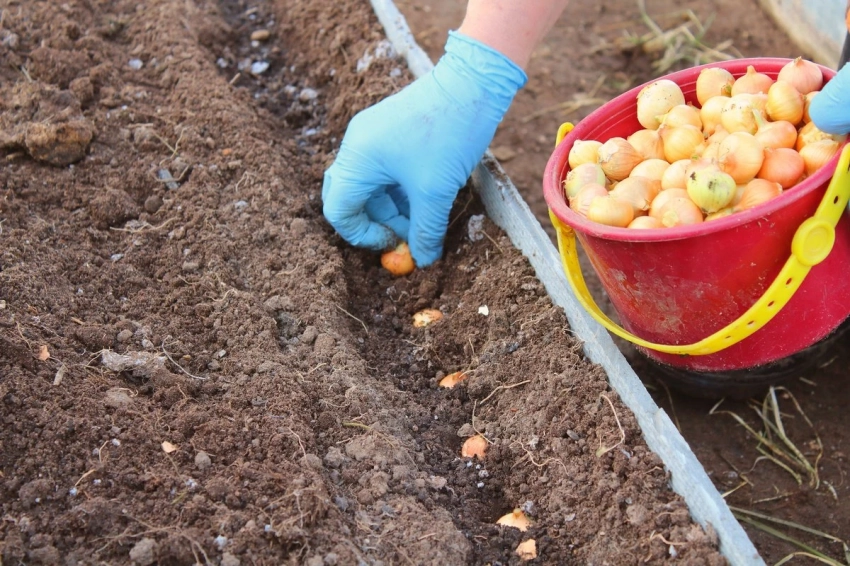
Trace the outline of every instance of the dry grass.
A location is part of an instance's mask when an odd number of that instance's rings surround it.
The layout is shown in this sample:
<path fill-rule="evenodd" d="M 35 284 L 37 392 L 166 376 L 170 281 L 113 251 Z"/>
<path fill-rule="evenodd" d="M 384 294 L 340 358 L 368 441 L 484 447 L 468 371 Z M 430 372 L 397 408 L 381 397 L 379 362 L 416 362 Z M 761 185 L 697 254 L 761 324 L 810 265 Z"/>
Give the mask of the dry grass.
<path fill-rule="evenodd" d="M 811 422 L 794 396 L 785 387 L 771 387 L 762 402 L 751 400 L 747 405 L 757 416 L 762 428 L 758 430 L 741 416 L 733 411 L 719 411 L 722 400 L 713 407 L 708 414 L 728 414 L 745 429 L 749 437 L 756 441 L 755 449 L 760 455 L 753 464 L 753 470 L 759 461 L 770 461 L 786 472 L 801 486 L 805 479 L 809 487 L 816 490 L 823 484 L 829 486 L 826 482 L 821 482 L 818 473 L 818 467 L 823 455 L 823 445 Z M 830 534 L 797 523 L 754 511 L 730 506 L 734 516 L 741 522 L 800 549 L 777 562 L 777 566 L 800 556 L 831 566 L 850 566 L 850 549 L 844 541 Z M 803 532 L 826 540 L 831 543 L 840 545 L 844 555 L 844 561 L 839 561 L 783 531 L 779 527 Z M 813 436 L 806 444 L 807 450 L 801 450 L 787 434 L 785 421 L 798 417 L 810 429 Z M 793 406 L 794 413 L 783 413 L 779 403 L 780 398 Z M 741 475 L 745 482 L 723 496 L 725 497 L 744 485 L 753 483 L 750 479 Z"/>
<path fill-rule="evenodd" d="M 766 459 L 786 471 L 801 485 L 805 476 L 810 487 L 816 489 L 821 485 L 818 473 L 818 465 L 823 455 L 823 445 L 811 422 L 805 414 L 794 396 L 785 387 L 771 387 L 762 403 L 751 401 L 748 406 L 757 414 L 763 426 L 762 431 L 757 431 L 738 414 L 731 411 L 717 411 L 722 401 L 712 408 L 709 414 L 727 414 L 733 417 L 757 443 L 756 450 L 762 455 L 755 461 Z M 809 444 L 815 451 L 815 455 L 807 456 L 787 435 L 776 391 L 781 391 L 785 398 L 791 401 L 797 413 L 813 432 L 814 438 Z"/>
<path fill-rule="evenodd" d="M 741 53 L 734 48 L 731 40 L 726 40 L 713 47 L 704 43 L 704 37 L 711 24 L 710 20 L 704 24 L 692 10 L 683 10 L 663 16 L 663 20 L 684 21 L 666 30 L 648 14 L 644 0 L 637 0 L 642 22 L 649 28 L 649 32 L 637 35 L 626 29 L 623 37 L 616 41 L 615 45 L 622 50 L 632 50 L 639 49 L 654 58 L 652 66 L 660 75 L 676 67 L 694 66 L 714 62 L 729 60 L 742 57 Z"/>

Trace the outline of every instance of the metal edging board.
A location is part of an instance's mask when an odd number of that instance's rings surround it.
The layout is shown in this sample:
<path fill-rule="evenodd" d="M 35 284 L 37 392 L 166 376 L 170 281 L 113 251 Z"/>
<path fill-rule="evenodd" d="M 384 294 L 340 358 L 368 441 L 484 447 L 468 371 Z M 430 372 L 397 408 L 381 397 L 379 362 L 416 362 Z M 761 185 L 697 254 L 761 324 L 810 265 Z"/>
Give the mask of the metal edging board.
<path fill-rule="evenodd" d="M 635 416 L 649 448 L 659 456 L 670 473 L 672 489 L 684 499 L 693 518 L 704 527 L 710 524 L 718 535 L 721 552 L 733 566 L 757 566 L 765 563 L 688 445 L 666 413 L 657 406 L 606 330 L 581 307 L 569 287 L 562 269 L 559 253 L 492 153 L 488 151 L 472 175 L 473 184 L 481 197 L 489 217 L 506 232 L 514 246 L 526 256 L 555 304 L 564 309 L 572 331 L 582 341 L 585 354 L 593 362 L 603 366 L 611 385 Z M 404 18 L 392 0 L 369 0 L 396 52 L 405 58 L 413 75 L 419 77 L 430 71 L 434 64 L 416 42 Z"/>

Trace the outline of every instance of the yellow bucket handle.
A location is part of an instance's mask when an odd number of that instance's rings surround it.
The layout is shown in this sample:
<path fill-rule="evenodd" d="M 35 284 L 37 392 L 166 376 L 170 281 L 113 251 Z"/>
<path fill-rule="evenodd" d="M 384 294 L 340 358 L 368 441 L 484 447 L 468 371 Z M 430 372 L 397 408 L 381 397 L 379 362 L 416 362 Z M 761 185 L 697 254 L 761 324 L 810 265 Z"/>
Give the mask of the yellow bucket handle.
<path fill-rule="evenodd" d="M 565 274 L 579 302 L 593 317 L 612 333 L 637 345 L 660 352 L 684 355 L 705 355 L 720 351 L 745 339 L 768 323 L 788 302 L 802 283 L 812 267 L 820 263 L 829 255 L 835 240 L 835 228 L 847 206 L 850 195 L 850 143 L 843 148 L 834 174 L 821 202 L 813 216 L 801 223 L 792 240 L 790 256 L 774 281 L 759 300 L 736 320 L 720 330 L 696 343 L 685 345 L 658 344 L 644 340 L 622 328 L 603 313 L 589 292 L 578 261 L 575 234 L 572 228 L 562 222 L 550 211 L 550 218 L 556 230 L 558 244 Z M 556 147 L 573 128 L 572 123 L 563 123 L 558 130 Z"/>

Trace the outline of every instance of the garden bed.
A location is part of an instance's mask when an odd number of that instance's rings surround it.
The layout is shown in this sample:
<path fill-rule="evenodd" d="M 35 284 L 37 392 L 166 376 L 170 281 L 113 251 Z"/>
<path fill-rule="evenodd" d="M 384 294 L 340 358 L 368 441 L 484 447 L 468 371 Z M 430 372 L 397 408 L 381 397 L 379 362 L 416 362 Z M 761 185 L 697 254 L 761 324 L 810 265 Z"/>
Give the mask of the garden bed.
<path fill-rule="evenodd" d="M 30 2 L 4 6 L 0 36 L 2 90 L 0 200 L 0 495 L 0 553 L 3 563 L 268 564 L 518 564 L 517 545 L 534 538 L 540 563 L 723 563 L 715 533 L 694 522 L 659 458 L 648 449 L 634 417 L 610 387 L 603 369 L 587 361 L 560 308 L 555 306 L 526 259 L 491 220 L 475 228 L 484 207 L 473 189 L 459 193 L 442 262 L 405 278 L 390 278 L 373 254 L 348 247 L 321 218 L 320 183 L 350 116 L 412 80 L 402 59 L 375 55 L 385 47 L 384 32 L 364 2 L 158 2 Z M 479 432 L 490 442 L 484 461 L 460 456 L 462 440 Z M 526 532 L 495 524 L 499 516 L 522 508 L 533 524 Z M 412 326 L 412 315 L 423 308 L 439 308 L 444 319 L 423 329 Z M 458 370 L 469 377 L 453 390 L 438 387 L 440 378 Z"/>

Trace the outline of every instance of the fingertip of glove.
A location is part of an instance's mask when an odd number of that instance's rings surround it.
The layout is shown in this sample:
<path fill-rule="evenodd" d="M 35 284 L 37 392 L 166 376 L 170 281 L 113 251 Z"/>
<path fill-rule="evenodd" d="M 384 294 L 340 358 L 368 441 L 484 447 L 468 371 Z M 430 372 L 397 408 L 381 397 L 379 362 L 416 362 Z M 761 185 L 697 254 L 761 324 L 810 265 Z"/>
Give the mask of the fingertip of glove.
<path fill-rule="evenodd" d="M 413 246 L 411 250 L 411 254 L 417 267 L 422 268 L 428 267 L 437 261 L 441 257 L 442 251 L 441 249 L 431 249 L 423 250 L 416 246 Z"/>

